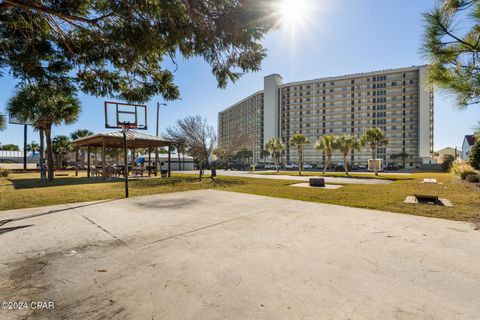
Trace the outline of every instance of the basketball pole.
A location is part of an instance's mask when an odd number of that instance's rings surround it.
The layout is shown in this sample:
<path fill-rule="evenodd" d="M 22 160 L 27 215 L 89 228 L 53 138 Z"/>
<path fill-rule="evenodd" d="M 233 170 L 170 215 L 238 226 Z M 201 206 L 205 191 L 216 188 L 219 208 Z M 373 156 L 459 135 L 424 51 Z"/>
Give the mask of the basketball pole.
<path fill-rule="evenodd" d="M 159 114 L 160 104 L 161 103 L 157 102 L 157 106 L 156 123 L 156 135 L 158 138 L 159 132 Z M 155 166 L 156 172 L 158 175 L 159 167 L 158 163 L 159 159 L 159 156 L 158 147 L 159 146 L 155 147 Z"/>
<path fill-rule="evenodd" d="M 27 124 L 24 124 L 24 147 L 23 162 L 23 166 L 25 172 L 27 169 Z"/>
<path fill-rule="evenodd" d="M 167 104 L 165 103 L 159 104 L 161 103 L 157 102 L 157 106 L 156 123 L 156 136 L 159 137 L 159 113 L 160 105 L 167 106 Z M 155 161 L 157 173 L 158 173 L 159 168 L 158 164 L 159 162 L 159 158 L 158 145 L 155 149 Z"/>
<path fill-rule="evenodd" d="M 125 187 L 125 197 L 127 198 L 129 197 L 128 182 L 128 160 L 127 141 L 126 130 L 125 128 L 122 130 L 123 134 L 124 154 L 124 167 Z"/>

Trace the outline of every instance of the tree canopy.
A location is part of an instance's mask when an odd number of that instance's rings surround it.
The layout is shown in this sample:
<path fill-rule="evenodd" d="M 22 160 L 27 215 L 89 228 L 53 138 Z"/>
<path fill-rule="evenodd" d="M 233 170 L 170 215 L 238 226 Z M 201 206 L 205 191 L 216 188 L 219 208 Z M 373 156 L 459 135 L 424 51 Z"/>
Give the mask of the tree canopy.
<path fill-rule="evenodd" d="M 0 150 L 7 151 L 20 151 L 20 149 L 18 145 L 12 144 L 6 144 L 4 145 L 0 145 Z"/>
<path fill-rule="evenodd" d="M 273 10 L 278 0 L 229 0 L 199 1 L 195 0 L 121 1 L 94 0 L 90 1 L 50 0 L 40 1 L 6 0 L 0 3 L 0 69 L 7 70 L 22 80 L 33 79 L 43 82 L 64 81 L 73 76 L 83 92 L 97 96 L 115 97 L 129 101 L 146 101 L 152 96 L 160 94 L 167 100 L 179 98 L 179 91 L 174 82 L 174 73 L 178 57 L 201 57 L 210 65 L 220 87 L 225 87 L 229 81 L 235 81 L 245 72 L 258 71 L 266 52 L 259 40 L 275 25 L 280 15 Z"/>
<path fill-rule="evenodd" d="M 195 116 L 188 116 L 183 119 L 179 119 L 175 125 L 166 129 L 166 138 L 173 141 L 183 141 L 185 148 L 190 155 L 195 158 L 203 169 L 203 165 L 210 168 L 210 158 L 213 152 L 217 139 L 214 128 L 208 124 L 206 119 L 202 118 L 199 114 Z M 202 176 L 202 170 L 200 170 L 200 180 Z"/>
<path fill-rule="evenodd" d="M 4 115 L 0 113 L 0 131 L 2 131 L 6 126 L 6 119 L 5 115 Z"/>
<path fill-rule="evenodd" d="M 474 168 L 478 170 L 480 169 L 480 140 L 477 140 L 470 150 L 468 157 L 468 161 L 470 165 Z"/>
<path fill-rule="evenodd" d="M 44 133 L 46 138 L 47 148 L 48 180 L 54 180 L 53 163 L 53 157 L 51 135 L 51 129 L 53 125 L 68 124 L 75 122 L 79 116 L 80 110 L 80 102 L 75 94 L 75 90 L 73 87 L 66 85 L 61 86 L 49 83 L 47 84 L 27 84 L 21 85 L 16 93 L 8 102 L 8 111 L 19 120 L 25 122 L 31 122 L 34 128 L 38 129 L 41 137 L 40 141 L 42 146 Z M 43 178 L 43 166 L 42 168 L 42 176 Z"/>
<path fill-rule="evenodd" d="M 480 43 L 480 0 L 441 0 L 430 12 L 424 13 L 424 20 L 426 25 L 423 46 L 423 50 L 431 65 L 430 72 L 430 80 L 441 88 L 446 89 L 457 96 L 458 104 L 460 108 L 480 102 L 480 67 L 479 63 Z"/>

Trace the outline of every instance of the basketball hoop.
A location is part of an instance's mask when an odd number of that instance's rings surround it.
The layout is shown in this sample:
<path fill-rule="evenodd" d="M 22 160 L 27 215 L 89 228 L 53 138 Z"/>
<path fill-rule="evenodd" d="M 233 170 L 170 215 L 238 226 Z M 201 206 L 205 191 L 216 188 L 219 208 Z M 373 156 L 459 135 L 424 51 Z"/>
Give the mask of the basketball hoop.
<path fill-rule="evenodd" d="M 124 176 L 125 180 L 125 197 L 128 197 L 128 151 L 129 141 L 135 140 L 135 134 L 136 130 L 147 130 L 147 109 L 146 105 L 124 103 L 118 102 L 104 101 L 105 124 L 105 128 L 112 129 L 121 129 L 123 137 Z"/>
<path fill-rule="evenodd" d="M 119 122 L 118 124 L 122 129 L 125 134 L 128 141 L 136 140 L 135 139 L 135 130 L 137 129 L 137 125 L 136 123 L 126 122 L 121 123 Z"/>

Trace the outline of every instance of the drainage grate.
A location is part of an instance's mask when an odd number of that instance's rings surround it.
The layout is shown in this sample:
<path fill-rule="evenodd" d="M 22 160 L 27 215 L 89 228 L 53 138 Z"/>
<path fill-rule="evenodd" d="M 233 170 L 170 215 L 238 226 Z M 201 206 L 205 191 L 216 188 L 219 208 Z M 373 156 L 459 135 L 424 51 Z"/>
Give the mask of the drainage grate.
<path fill-rule="evenodd" d="M 417 203 L 424 204 L 443 205 L 441 201 L 440 202 L 438 196 L 428 195 L 416 195 L 415 193 L 414 197 L 416 198 L 417 202 Z"/>
<path fill-rule="evenodd" d="M 416 195 L 412 196 L 407 196 L 405 200 L 404 199 L 404 203 L 417 204 L 438 205 L 438 206 L 451 207 L 453 206 L 451 202 L 447 199 L 443 199 L 433 195 Z"/>

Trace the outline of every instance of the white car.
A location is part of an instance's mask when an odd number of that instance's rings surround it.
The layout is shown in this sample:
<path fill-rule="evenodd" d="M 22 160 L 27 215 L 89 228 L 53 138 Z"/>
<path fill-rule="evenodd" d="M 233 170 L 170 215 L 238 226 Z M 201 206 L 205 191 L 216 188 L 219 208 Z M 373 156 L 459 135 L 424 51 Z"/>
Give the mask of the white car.
<path fill-rule="evenodd" d="M 275 169 L 275 165 L 271 163 L 266 163 L 264 167 L 266 169 Z"/>
<path fill-rule="evenodd" d="M 306 163 L 303 165 L 303 169 L 311 169 L 314 167 L 310 164 Z"/>
<path fill-rule="evenodd" d="M 299 167 L 292 163 L 286 163 L 284 166 L 285 169 L 294 169 Z"/>

